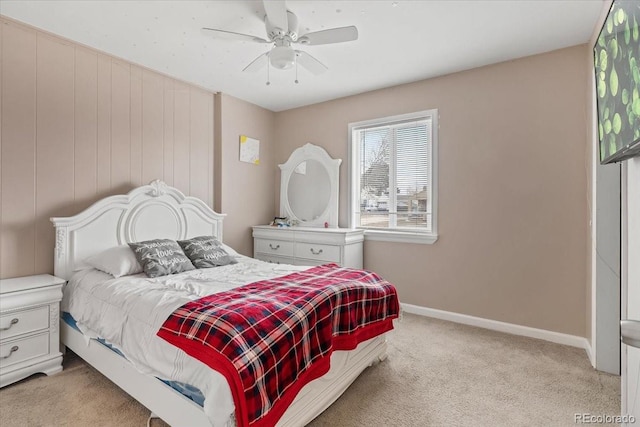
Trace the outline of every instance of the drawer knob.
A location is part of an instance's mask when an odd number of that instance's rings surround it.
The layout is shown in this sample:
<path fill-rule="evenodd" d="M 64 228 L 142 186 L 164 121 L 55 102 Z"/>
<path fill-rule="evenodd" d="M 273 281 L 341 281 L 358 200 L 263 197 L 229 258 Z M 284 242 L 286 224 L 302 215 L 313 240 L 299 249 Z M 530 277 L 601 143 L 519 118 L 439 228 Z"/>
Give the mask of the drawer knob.
<path fill-rule="evenodd" d="M 10 350 L 8 355 L 4 356 L 3 355 L 0 359 L 6 359 L 10 357 L 13 353 L 19 350 L 19 347 L 17 346 L 12 346 Z"/>
<path fill-rule="evenodd" d="M 19 319 L 17 318 L 13 318 L 10 322 L 8 327 L 0 328 L 0 331 L 5 331 L 10 329 L 11 327 L 19 322 Z"/>
<path fill-rule="evenodd" d="M 323 253 L 323 249 L 318 249 L 320 250 L 316 251 L 312 248 L 310 248 L 311 253 L 314 255 L 318 255 Z"/>
<path fill-rule="evenodd" d="M 277 250 L 281 247 L 280 246 L 278 243 L 276 246 L 272 246 L 274 245 L 270 243 L 269 246 L 272 250 Z"/>

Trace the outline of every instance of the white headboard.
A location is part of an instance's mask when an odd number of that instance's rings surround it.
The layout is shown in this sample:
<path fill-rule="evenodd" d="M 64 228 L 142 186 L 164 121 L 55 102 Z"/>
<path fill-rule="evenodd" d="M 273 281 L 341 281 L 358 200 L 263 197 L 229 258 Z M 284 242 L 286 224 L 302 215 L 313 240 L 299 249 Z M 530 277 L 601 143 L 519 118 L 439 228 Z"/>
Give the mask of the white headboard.
<path fill-rule="evenodd" d="M 224 215 L 215 212 L 200 199 L 186 196 L 177 189 L 169 186 L 157 179 L 149 184 L 132 190 L 128 194 L 106 197 L 75 216 L 51 218 L 56 230 L 56 238 L 54 258 L 54 275 L 67 280 L 72 274 L 84 266 L 82 260 L 89 256 L 111 247 L 128 243 L 158 238 L 167 238 L 176 240 L 194 237 L 201 235 L 213 235 L 222 241 Z"/>

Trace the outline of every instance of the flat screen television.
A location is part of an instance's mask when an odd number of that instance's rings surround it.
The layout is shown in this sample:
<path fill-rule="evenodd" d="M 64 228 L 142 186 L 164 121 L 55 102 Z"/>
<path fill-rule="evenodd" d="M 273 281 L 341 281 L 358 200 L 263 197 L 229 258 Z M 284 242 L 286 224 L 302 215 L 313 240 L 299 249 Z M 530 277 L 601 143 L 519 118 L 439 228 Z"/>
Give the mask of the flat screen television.
<path fill-rule="evenodd" d="M 594 54 L 596 93 L 598 120 L 597 130 L 599 145 L 600 164 L 604 164 L 622 161 L 635 156 L 640 156 L 640 0 L 614 0 L 593 49 Z"/>

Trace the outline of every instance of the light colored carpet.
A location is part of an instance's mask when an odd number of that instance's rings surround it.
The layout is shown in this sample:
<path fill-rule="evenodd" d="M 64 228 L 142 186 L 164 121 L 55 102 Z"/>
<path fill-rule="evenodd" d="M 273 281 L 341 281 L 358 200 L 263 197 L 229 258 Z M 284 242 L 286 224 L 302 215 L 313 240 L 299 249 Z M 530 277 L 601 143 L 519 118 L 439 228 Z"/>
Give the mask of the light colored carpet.
<path fill-rule="evenodd" d="M 574 413 L 615 415 L 620 413 L 620 378 L 592 370 L 584 350 L 413 315 L 406 314 L 389 338 L 388 359 L 364 372 L 338 401 L 311 423 L 312 427 L 406 426 L 575 426 Z M 35 376 L 0 390 L 0 423 L 1 427 L 24 426 L 145 426 L 149 412 L 143 407 L 78 358 L 71 355 L 65 359 L 65 371 L 53 377 Z M 165 426 L 160 420 L 153 420 L 151 427 Z"/>

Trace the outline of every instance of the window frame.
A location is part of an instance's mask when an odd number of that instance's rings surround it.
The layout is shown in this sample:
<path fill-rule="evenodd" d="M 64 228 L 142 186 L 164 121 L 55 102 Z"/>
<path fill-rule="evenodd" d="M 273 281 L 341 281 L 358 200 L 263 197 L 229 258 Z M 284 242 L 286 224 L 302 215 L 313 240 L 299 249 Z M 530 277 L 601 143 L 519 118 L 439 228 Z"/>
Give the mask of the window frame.
<path fill-rule="evenodd" d="M 350 228 L 364 229 L 365 240 L 408 243 L 433 244 L 438 240 L 438 133 L 439 129 L 438 122 L 438 109 L 430 109 L 417 112 L 355 122 L 348 124 L 349 161 L 348 166 L 349 170 L 348 177 L 348 224 Z M 354 132 L 367 128 L 400 124 L 406 122 L 422 120 L 431 118 L 432 139 L 431 144 L 431 191 L 432 195 L 431 202 L 432 215 L 431 220 L 431 231 L 423 231 L 415 229 L 402 230 L 397 228 L 393 229 L 375 229 L 358 226 L 356 222 L 356 208 L 359 208 L 359 190 L 354 187 L 359 181 L 358 175 L 359 171 L 358 165 L 354 164 L 358 156 L 357 141 L 353 140 Z M 397 153 L 393 153 L 394 159 Z"/>

